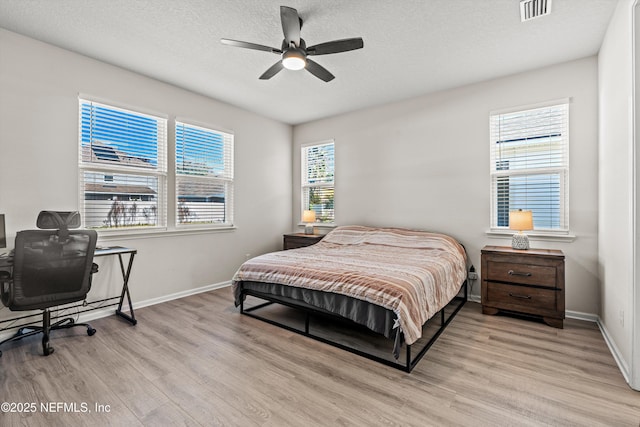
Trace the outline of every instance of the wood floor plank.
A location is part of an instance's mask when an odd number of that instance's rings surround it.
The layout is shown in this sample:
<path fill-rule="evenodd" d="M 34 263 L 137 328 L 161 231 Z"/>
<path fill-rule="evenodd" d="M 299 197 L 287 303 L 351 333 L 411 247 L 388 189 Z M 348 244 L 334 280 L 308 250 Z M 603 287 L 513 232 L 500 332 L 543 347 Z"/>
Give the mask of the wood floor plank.
<path fill-rule="evenodd" d="M 109 412 L 83 412 L 0 414 L 0 425 L 59 426 L 103 425 L 266 426 L 336 425 L 351 426 L 442 426 L 446 425 L 493 426 L 509 425 L 528 426 L 551 425 L 640 426 L 640 394 L 627 387 L 596 325 L 567 318 L 564 329 L 555 329 L 539 323 L 511 317 L 482 315 L 479 304 L 467 304 L 410 375 L 241 314 L 234 308 L 230 288 L 225 288 L 136 310 L 138 324 L 134 327 L 114 316 L 91 322 L 98 332 L 93 338 L 81 332 L 59 331 L 51 338 L 56 353 L 43 358 L 39 338 L 29 338 L 3 346 L 0 362 L 0 402 L 85 402 L 109 405 Z M 360 332 L 352 331 L 345 338 L 357 342 Z"/>

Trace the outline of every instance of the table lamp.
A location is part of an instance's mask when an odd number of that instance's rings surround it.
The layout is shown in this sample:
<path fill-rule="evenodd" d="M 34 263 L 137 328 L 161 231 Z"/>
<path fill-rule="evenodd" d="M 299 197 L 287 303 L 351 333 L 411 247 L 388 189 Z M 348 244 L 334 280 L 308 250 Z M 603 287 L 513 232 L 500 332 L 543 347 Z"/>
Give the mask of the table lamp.
<path fill-rule="evenodd" d="M 529 249 L 529 240 L 527 235 L 522 232 L 528 230 L 533 230 L 533 222 L 532 211 L 519 209 L 519 210 L 509 212 L 509 229 L 516 230 L 519 232 L 514 234 L 512 240 L 512 248 L 517 249 L 522 249 L 524 250 Z"/>
<path fill-rule="evenodd" d="M 316 219 L 316 215 L 315 211 L 311 210 L 305 210 L 303 211 L 302 222 L 305 223 L 305 234 L 310 235 L 314 234 L 314 230 L 313 223 L 315 223 Z"/>

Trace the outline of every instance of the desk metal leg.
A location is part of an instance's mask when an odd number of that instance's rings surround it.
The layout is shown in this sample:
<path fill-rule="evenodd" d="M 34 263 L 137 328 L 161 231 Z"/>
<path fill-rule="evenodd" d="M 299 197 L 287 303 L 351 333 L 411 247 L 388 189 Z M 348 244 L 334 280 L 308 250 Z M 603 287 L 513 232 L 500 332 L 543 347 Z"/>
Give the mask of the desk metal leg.
<path fill-rule="evenodd" d="M 128 321 L 133 325 L 137 324 L 135 317 L 130 295 L 128 285 L 129 278 L 132 266 L 135 253 L 130 253 L 128 266 L 125 273 L 124 262 L 123 264 L 122 254 L 118 254 L 121 270 L 123 277 L 123 286 L 118 306 L 116 310 L 116 315 L 120 316 Z M 123 312 L 122 313 L 122 308 L 124 300 L 125 294 L 127 298 L 130 314 L 129 315 Z"/>

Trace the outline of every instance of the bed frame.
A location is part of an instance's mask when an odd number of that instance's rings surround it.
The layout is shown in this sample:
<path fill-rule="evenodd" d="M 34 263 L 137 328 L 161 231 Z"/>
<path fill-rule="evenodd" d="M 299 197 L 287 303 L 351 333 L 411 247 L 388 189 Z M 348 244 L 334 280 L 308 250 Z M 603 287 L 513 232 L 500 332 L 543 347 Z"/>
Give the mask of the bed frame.
<path fill-rule="evenodd" d="M 241 288 L 240 313 L 319 341 L 400 370 L 410 373 L 431 347 L 467 301 L 468 295 L 468 287 L 466 279 L 461 286 L 462 296 L 457 295 L 424 325 L 432 322 L 439 318 L 440 324 L 437 330 L 418 352 L 412 358 L 412 345 L 407 344 L 402 337 L 401 341 L 405 349 L 405 363 L 394 361 L 380 357 L 375 354 L 361 350 L 310 332 L 310 324 L 312 315 L 330 317 L 352 323 L 354 322 L 339 315 L 328 313 L 322 310 L 300 305 L 248 289 Z M 257 314 L 259 310 L 273 304 L 280 304 L 303 312 L 305 316 L 304 329 L 300 329 Z M 246 308 L 244 306 L 245 296 L 250 296 L 266 301 L 260 304 Z M 444 310 L 453 304 L 453 310 L 447 317 Z"/>

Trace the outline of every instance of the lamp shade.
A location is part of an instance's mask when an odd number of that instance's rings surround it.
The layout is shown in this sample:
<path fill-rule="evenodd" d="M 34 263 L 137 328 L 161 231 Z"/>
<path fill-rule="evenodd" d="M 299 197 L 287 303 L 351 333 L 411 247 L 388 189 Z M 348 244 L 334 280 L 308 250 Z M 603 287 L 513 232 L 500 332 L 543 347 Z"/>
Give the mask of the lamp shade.
<path fill-rule="evenodd" d="M 314 223 L 316 220 L 316 215 L 315 211 L 311 210 L 304 210 L 303 213 L 302 218 L 302 222 L 307 223 Z"/>
<path fill-rule="evenodd" d="M 533 222 L 532 211 L 528 210 L 520 210 L 514 211 L 509 212 L 509 228 L 513 230 L 523 231 L 528 230 L 533 230 Z"/>

